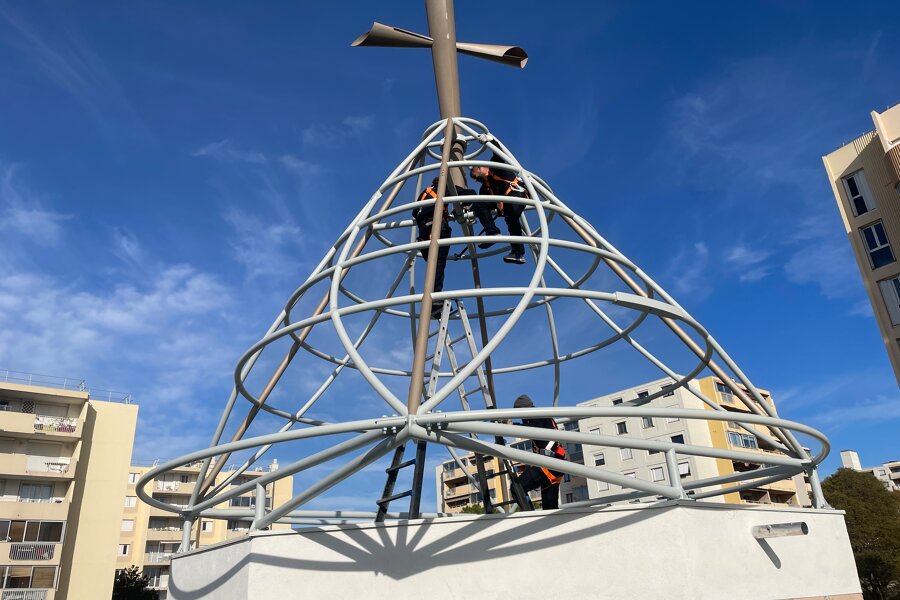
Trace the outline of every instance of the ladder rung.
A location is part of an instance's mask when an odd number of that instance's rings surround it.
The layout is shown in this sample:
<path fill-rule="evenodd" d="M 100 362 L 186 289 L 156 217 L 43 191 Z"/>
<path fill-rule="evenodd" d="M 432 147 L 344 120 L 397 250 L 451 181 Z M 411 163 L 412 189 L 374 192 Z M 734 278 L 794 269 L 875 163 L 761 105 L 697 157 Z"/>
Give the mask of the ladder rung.
<path fill-rule="evenodd" d="M 506 501 L 498 503 L 493 503 L 492 502 L 493 506 L 497 507 L 509 505 L 518 504 L 515 500 L 510 500 L 512 501 Z"/>
<path fill-rule="evenodd" d="M 416 460 L 414 458 L 400 464 L 396 466 L 391 466 L 384 470 L 388 473 L 395 471 L 399 471 L 399 470 L 411 465 L 415 464 Z"/>
<path fill-rule="evenodd" d="M 460 336 L 449 341 L 448 345 L 453 345 L 467 338 L 466 334 L 464 334 Z"/>
<path fill-rule="evenodd" d="M 483 392 L 483 388 L 477 388 L 472 390 L 466 391 L 462 394 L 464 398 L 465 397 L 469 397 L 468 396 L 476 393 Z"/>
<path fill-rule="evenodd" d="M 412 489 L 407 491 L 403 492 L 386 497 L 379 499 L 376 504 L 380 505 L 389 503 L 400 498 L 407 497 L 412 495 Z"/>

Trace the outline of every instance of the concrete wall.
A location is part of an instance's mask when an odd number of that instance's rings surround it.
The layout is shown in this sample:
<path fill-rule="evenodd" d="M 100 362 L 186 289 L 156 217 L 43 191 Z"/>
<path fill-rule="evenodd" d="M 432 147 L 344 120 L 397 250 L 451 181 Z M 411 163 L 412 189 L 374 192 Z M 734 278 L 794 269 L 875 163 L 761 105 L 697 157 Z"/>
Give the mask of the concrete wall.
<path fill-rule="evenodd" d="M 600 510 L 563 510 L 500 516 L 462 517 L 404 524 L 341 526 L 294 532 L 262 532 L 173 558 L 169 598 L 177 600 L 247 600 L 294 597 L 305 592 L 315 598 L 493 598 L 542 599 L 549 597 L 614 599 L 628 598 L 713 599 L 862 598 L 842 513 L 833 511 L 742 506 L 687 501 L 652 505 L 613 506 Z M 751 536 L 751 526 L 798 521 L 807 522 L 810 535 L 758 541 Z"/>
<path fill-rule="evenodd" d="M 70 567 L 60 573 L 57 599 L 76 600 L 94 598 L 101 599 L 111 597 L 116 560 L 117 542 L 120 532 L 127 478 L 133 443 L 138 409 L 137 405 L 90 401 L 84 425 L 83 446 L 80 456 L 62 560 Z"/>

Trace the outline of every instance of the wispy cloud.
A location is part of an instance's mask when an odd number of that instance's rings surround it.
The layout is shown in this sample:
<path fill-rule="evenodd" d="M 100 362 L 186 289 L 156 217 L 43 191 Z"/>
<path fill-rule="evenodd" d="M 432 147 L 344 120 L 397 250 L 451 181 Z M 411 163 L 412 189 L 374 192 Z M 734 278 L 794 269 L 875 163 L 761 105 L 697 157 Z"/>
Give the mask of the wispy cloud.
<path fill-rule="evenodd" d="M 36 26 L 6 4 L 0 7 L 0 26 L 4 25 L 10 35 L 0 36 L 0 40 L 4 39 L 14 48 L 46 78 L 73 98 L 107 134 L 136 133 L 147 135 L 147 130 L 127 98 L 121 86 L 102 58 L 68 24 L 58 21 L 56 27 L 45 24 L 41 27 Z"/>
<path fill-rule="evenodd" d="M 322 123 L 313 123 L 302 130 L 301 137 L 305 147 L 334 149 L 339 148 L 352 140 L 359 140 L 363 134 L 368 132 L 373 128 L 375 121 L 373 116 L 346 116 L 339 127 Z"/>
<path fill-rule="evenodd" d="M 56 246 L 61 240 L 63 233 L 63 223 L 72 217 L 45 208 L 38 196 L 26 188 L 16 177 L 20 167 L 14 164 L 10 165 L 0 164 L 0 231 L 6 236 L 16 236 L 27 240 L 32 243 L 43 246 Z"/>
<path fill-rule="evenodd" d="M 260 216 L 233 207 L 222 216 L 232 228 L 233 234 L 229 241 L 236 261 L 243 266 L 248 279 L 270 276 L 286 273 L 294 273 L 301 263 L 305 253 L 303 232 L 295 223 L 280 221 L 264 221 Z"/>
<path fill-rule="evenodd" d="M 217 142 L 212 142 L 192 152 L 192 156 L 207 157 L 220 162 L 227 163 L 234 163 L 241 162 L 260 165 L 268 163 L 268 159 L 263 153 L 253 150 L 248 150 L 240 149 L 227 138 Z"/>
<path fill-rule="evenodd" d="M 667 269 L 667 280 L 672 282 L 674 291 L 678 294 L 691 295 L 698 298 L 704 298 L 710 294 L 710 286 L 705 278 L 709 262 L 710 254 L 707 246 L 703 241 L 698 241 L 687 247 L 682 248 L 671 260 Z"/>
<path fill-rule="evenodd" d="M 771 252 L 767 250 L 756 249 L 744 244 L 738 244 L 729 249 L 726 253 L 724 257 L 725 262 L 739 272 L 738 277 L 740 281 L 751 283 L 760 281 L 769 274 L 771 267 L 765 264 L 766 260 L 770 257 Z"/>

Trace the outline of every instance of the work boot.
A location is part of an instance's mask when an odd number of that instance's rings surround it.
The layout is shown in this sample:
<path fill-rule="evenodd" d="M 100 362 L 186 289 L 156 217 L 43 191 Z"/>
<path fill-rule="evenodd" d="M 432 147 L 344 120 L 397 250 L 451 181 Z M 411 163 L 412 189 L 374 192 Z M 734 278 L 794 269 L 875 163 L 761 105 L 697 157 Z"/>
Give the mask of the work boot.
<path fill-rule="evenodd" d="M 525 256 L 523 251 L 512 250 L 508 255 L 504 256 L 503 261 L 507 263 L 514 264 L 526 264 Z"/>
<path fill-rule="evenodd" d="M 492 229 L 485 231 L 485 235 L 490 236 L 495 236 L 500 234 L 502 232 L 496 227 Z M 491 248 L 494 244 L 494 242 L 482 242 L 478 244 L 478 248 L 484 249 Z"/>

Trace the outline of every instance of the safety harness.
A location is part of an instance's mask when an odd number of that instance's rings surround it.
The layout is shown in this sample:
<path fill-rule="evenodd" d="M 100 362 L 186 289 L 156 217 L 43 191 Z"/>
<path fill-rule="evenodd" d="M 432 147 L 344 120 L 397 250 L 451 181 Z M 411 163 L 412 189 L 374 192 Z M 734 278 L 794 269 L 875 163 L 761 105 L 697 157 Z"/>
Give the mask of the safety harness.
<path fill-rule="evenodd" d="M 424 201 L 428 198 L 436 199 L 437 195 L 432 186 L 428 186 L 423 192 L 418 199 L 418 201 Z M 444 203 L 443 210 L 443 222 L 449 222 L 449 213 L 447 205 Z M 427 221 L 424 225 L 426 228 L 431 225 L 432 221 Z M 414 209 L 414 217 L 416 217 L 419 209 Z"/>
<path fill-rule="evenodd" d="M 522 180 L 515 175 L 512 180 L 505 179 L 496 174 L 493 169 L 489 169 L 487 178 L 484 179 L 484 183 L 486 184 L 491 195 L 501 195 L 508 196 L 514 193 L 517 197 L 529 198 L 528 192 L 522 185 Z M 506 189 L 502 194 L 498 194 L 494 189 L 491 181 L 499 182 L 506 185 Z M 498 215 L 503 215 L 503 211 L 504 203 L 501 201 L 497 203 Z"/>
<path fill-rule="evenodd" d="M 546 445 L 542 447 L 534 441 L 532 441 L 533 449 L 539 454 L 549 457 L 565 460 L 567 452 L 564 445 L 555 441 L 549 441 Z M 542 467 L 540 468 L 549 481 L 550 486 L 558 484 L 563 480 L 563 475 L 554 475 L 548 468 Z M 554 419 L 551 418 L 550 421 L 554 429 L 558 430 L 558 427 Z"/>

